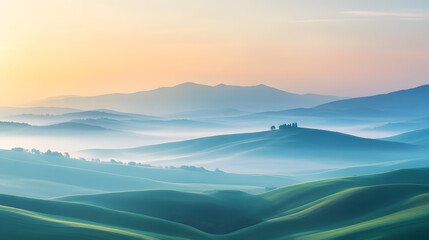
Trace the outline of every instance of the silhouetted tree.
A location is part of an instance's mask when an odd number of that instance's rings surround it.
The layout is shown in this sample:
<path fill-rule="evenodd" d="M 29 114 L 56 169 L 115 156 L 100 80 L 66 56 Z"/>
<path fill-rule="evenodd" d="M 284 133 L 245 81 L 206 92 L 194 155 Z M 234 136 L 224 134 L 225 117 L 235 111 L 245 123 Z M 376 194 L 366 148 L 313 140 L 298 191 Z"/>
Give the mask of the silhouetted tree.
<path fill-rule="evenodd" d="M 137 166 L 144 167 L 153 167 L 149 164 L 147 164 L 137 163 Z"/>
<path fill-rule="evenodd" d="M 272 130 L 272 131 L 276 129 L 276 127 L 274 125 L 269 128 Z"/>
<path fill-rule="evenodd" d="M 13 148 L 10 150 L 17 152 L 26 152 L 26 149 L 19 147 L 15 147 L 17 148 Z"/>
<path fill-rule="evenodd" d="M 293 123 L 279 125 L 279 127 L 277 128 L 282 129 L 293 128 L 297 128 L 298 126 L 299 125 L 295 122 Z"/>
<path fill-rule="evenodd" d="M 116 161 L 115 159 L 111 159 L 110 162 L 112 164 L 122 164 L 122 162 L 120 161 Z"/>
<path fill-rule="evenodd" d="M 62 153 L 54 151 L 52 151 L 48 149 L 44 154 L 45 156 L 60 157 L 64 157 L 64 155 Z"/>
<path fill-rule="evenodd" d="M 31 150 L 31 153 L 39 155 L 42 154 L 41 151 L 38 150 L 34 148 Z"/>

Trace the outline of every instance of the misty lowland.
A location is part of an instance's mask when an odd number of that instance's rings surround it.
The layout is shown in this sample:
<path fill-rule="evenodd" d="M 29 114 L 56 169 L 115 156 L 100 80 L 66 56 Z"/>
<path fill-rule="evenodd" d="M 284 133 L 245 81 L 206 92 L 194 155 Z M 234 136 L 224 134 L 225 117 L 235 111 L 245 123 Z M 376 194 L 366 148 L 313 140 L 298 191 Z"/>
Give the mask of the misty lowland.
<path fill-rule="evenodd" d="M 0 151 L 0 201 L 1 235 L 7 239 L 427 239 L 429 235 L 429 85 L 369 97 L 349 98 L 313 94 L 301 95 L 286 92 L 264 85 L 245 87 L 225 85 L 210 86 L 192 83 L 184 83 L 176 86 L 127 94 L 112 94 L 89 97 L 65 96 L 32 103 L 27 107 L 1 107 L 0 136 L 4 149 Z"/>
<path fill-rule="evenodd" d="M 90 0 L 0 0 L 0 240 L 429 240 L 429 0 Z"/>

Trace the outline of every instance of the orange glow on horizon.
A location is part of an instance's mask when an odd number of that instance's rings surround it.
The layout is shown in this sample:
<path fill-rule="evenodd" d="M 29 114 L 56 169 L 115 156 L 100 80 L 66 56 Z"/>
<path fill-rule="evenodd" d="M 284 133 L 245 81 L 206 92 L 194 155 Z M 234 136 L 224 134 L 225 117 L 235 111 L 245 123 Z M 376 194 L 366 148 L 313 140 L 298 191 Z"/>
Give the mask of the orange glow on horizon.
<path fill-rule="evenodd" d="M 340 10 L 332 10 L 331 17 L 339 20 L 313 20 L 319 6 L 301 6 L 298 0 L 276 6 L 257 1 L 253 4 L 245 5 L 241 0 L 229 5 L 221 1 L 172 3 L 170 7 L 154 1 L 139 2 L 129 1 L 106 1 L 104 5 L 98 1 L 30 1 L 4 1 L 0 6 L 0 105 L 18 105 L 46 97 L 74 94 L 81 95 L 94 95 L 115 92 L 132 92 L 174 85 L 184 82 L 194 82 L 211 85 L 222 83 L 236 85 L 256 85 L 262 83 L 288 91 L 300 93 L 316 93 L 349 96 L 356 96 L 381 92 L 425 83 L 428 69 L 429 50 L 426 45 L 427 36 L 420 31 L 427 28 L 427 23 L 393 20 L 400 30 L 391 31 L 384 20 L 367 20 L 360 16 L 338 17 Z M 246 14 L 239 13 L 239 9 L 243 10 Z M 297 21 L 304 18 L 311 20 Z"/>

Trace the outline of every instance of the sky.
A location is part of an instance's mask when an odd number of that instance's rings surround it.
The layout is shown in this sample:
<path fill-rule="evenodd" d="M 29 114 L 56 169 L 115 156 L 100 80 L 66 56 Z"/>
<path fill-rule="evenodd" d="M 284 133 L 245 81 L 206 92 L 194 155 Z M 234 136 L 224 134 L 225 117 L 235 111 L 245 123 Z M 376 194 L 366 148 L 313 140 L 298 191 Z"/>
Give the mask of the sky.
<path fill-rule="evenodd" d="M 116 92 L 128 93 L 191 82 L 212 85 L 222 83 L 234 85 L 253 85 L 264 84 L 290 92 L 327 94 L 352 97 L 369 95 L 429 84 L 429 1 L 421 0 L 195 0 L 0 0 L 0 106 L 17 106 L 48 97 L 66 95 L 95 95 Z"/>

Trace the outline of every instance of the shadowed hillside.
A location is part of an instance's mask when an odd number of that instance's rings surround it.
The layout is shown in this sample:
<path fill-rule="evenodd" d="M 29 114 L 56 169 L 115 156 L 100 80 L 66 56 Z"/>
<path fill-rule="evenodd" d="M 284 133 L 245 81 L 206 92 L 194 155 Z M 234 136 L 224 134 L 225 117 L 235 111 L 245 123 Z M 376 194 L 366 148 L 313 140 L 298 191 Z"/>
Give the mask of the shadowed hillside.
<path fill-rule="evenodd" d="M 403 239 L 407 236 L 413 239 L 426 239 L 429 235 L 429 177 L 429 168 L 402 170 L 381 174 L 356 177 L 332 179 L 289 186 L 258 195 L 251 195 L 237 191 L 215 191 L 200 193 L 169 191 L 141 191 L 72 196 L 46 200 L 42 200 L 5 195 L 0 195 L 0 218 L 2 222 L 1 230 L 5 230 L 6 237 L 14 238 L 55 239 L 209 239 L 217 240 L 234 239 Z M 31 226 L 23 228 L 26 224 Z"/>

